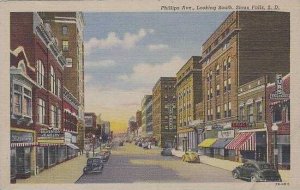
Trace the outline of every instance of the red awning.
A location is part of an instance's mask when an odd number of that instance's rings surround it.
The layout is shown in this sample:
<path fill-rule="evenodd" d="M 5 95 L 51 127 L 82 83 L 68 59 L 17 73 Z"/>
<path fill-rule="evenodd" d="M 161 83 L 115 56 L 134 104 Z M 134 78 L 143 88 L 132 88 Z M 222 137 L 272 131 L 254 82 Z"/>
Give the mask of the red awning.
<path fill-rule="evenodd" d="M 33 143 L 11 143 L 10 146 L 13 147 L 23 147 L 34 146 L 39 145 L 35 142 L 31 142 Z"/>
<path fill-rule="evenodd" d="M 254 132 L 245 132 L 237 135 L 225 148 L 227 149 L 244 150 L 256 150 L 256 137 Z"/>

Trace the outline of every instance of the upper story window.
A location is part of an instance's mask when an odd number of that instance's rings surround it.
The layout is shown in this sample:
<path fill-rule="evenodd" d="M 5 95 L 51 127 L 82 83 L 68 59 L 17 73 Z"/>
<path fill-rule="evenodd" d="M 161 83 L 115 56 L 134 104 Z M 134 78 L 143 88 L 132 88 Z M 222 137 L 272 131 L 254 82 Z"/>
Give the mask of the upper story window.
<path fill-rule="evenodd" d="M 257 121 L 262 121 L 262 111 L 263 113 L 262 102 L 260 101 L 256 103 L 257 115 Z"/>
<path fill-rule="evenodd" d="M 290 120 L 290 105 L 288 102 L 288 106 L 287 104 L 285 112 L 286 114 L 286 122 L 289 122 Z"/>
<path fill-rule="evenodd" d="M 227 90 L 227 80 L 224 80 L 224 94 Z"/>
<path fill-rule="evenodd" d="M 63 40 L 62 43 L 62 47 L 63 51 L 68 51 L 69 49 L 69 42 L 67 40 Z"/>
<path fill-rule="evenodd" d="M 244 119 L 244 108 L 245 107 L 241 106 L 239 108 L 239 121 L 243 121 Z"/>
<path fill-rule="evenodd" d="M 223 70 L 226 71 L 227 69 L 227 62 L 228 61 L 224 60 L 223 65 Z"/>
<path fill-rule="evenodd" d="M 32 92 L 30 89 L 26 88 L 23 86 L 18 84 L 14 84 L 13 93 L 13 113 L 19 115 L 23 115 L 29 117 L 33 116 L 32 115 Z"/>
<path fill-rule="evenodd" d="M 44 71 L 45 73 L 44 68 L 44 66 L 41 60 L 37 60 L 36 65 L 36 71 L 37 77 L 36 75 L 37 79 L 36 80 L 38 81 L 36 81 L 40 86 L 44 87 Z"/>
<path fill-rule="evenodd" d="M 44 124 L 46 123 L 46 114 L 45 116 L 46 106 L 45 101 L 39 98 L 38 99 L 37 110 L 38 112 L 37 119 L 39 123 Z"/>
<path fill-rule="evenodd" d="M 219 106 L 217 106 L 216 111 L 217 109 L 216 115 L 216 119 L 220 119 L 221 115 L 221 107 Z"/>
<path fill-rule="evenodd" d="M 60 79 L 57 79 L 57 94 L 55 94 L 59 97 L 61 97 L 61 84 Z"/>
<path fill-rule="evenodd" d="M 62 26 L 62 33 L 63 35 L 67 35 L 68 33 L 68 27 L 66 26 Z"/>
<path fill-rule="evenodd" d="M 51 92 L 54 94 L 56 94 L 56 78 L 54 70 L 52 66 L 50 68 L 50 81 L 51 87 L 50 85 L 51 89 Z"/>
<path fill-rule="evenodd" d="M 220 95 L 220 85 L 218 83 L 216 91 L 216 96 Z"/>
<path fill-rule="evenodd" d="M 228 87 L 227 88 L 229 92 L 231 89 L 231 78 L 229 78 L 228 81 Z"/>
<path fill-rule="evenodd" d="M 220 73 L 220 68 L 219 63 L 216 67 L 216 75 L 219 75 Z"/>
<path fill-rule="evenodd" d="M 280 105 L 276 105 L 275 107 L 274 105 L 273 112 L 273 123 L 280 122 L 282 121 L 282 107 Z"/>
<path fill-rule="evenodd" d="M 73 64 L 72 58 L 66 58 L 67 64 L 66 63 L 65 67 L 72 67 L 72 62 Z"/>
<path fill-rule="evenodd" d="M 227 104 L 225 102 L 224 107 L 224 117 L 227 117 Z"/>
<path fill-rule="evenodd" d="M 231 102 L 229 102 L 228 105 L 228 117 L 231 117 Z"/>
<path fill-rule="evenodd" d="M 228 57 L 227 62 L 227 69 L 229 70 L 231 66 L 231 57 Z"/>
<path fill-rule="evenodd" d="M 249 104 L 248 106 L 247 104 L 247 111 L 248 121 L 249 123 L 253 123 L 254 119 L 253 121 L 253 104 Z"/>

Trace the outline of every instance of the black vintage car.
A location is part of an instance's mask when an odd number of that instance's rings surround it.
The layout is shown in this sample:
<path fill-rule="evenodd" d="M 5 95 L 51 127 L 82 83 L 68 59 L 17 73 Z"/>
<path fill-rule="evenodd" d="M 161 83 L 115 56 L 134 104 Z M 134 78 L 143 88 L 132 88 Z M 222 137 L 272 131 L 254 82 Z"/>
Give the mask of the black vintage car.
<path fill-rule="evenodd" d="M 161 155 L 164 156 L 173 156 L 172 151 L 172 149 L 170 148 L 163 148 L 162 152 L 161 150 Z"/>
<path fill-rule="evenodd" d="M 265 162 L 259 161 L 248 161 L 242 165 L 235 168 L 232 172 L 233 177 L 237 179 L 238 178 L 249 180 L 252 182 L 257 182 L 274 181 L 281 182 L 281 177 L 277 170 L 275 169 L 269 164 Z"/>
<path fill-rule="evenodd" d="M 87 160 L 87 164 L 86 166 L 83 170 L 84 175 L 85 174 L 94 173 L 102 173 L 103 169 L 103 164 L 104 160 L 102 159 L 105 159 L 101 156 L 96 157 L 90 158 Z"/>

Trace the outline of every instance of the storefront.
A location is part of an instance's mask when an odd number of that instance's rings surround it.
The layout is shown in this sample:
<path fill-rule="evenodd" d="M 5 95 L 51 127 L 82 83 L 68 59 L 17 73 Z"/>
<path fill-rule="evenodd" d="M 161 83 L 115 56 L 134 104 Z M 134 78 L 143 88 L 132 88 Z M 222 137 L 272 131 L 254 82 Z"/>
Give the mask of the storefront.
<path fill-rule="evenodd" d="M 34 141 L 34 132 L 16 131 L 12 130 L 11 133 L 11 158 L 10 156 L 11 163 L 11 167 L 12 173 L 15 173 L 17 178 L 29 178 L 31 175 L 31 173 L 34 173 L 35 166 L 34 166 L 30 163 L 35 160 L 34 155 L 35 147 L 36 143 Z"/>
<path fill-rule="evenodd" d="M 227 149 L 225 149 L 225 146 L 228 144 L 233 140 L 234 136 L 234 130 L 225 130 L 221 131 L 218 131 L 218 138 L 216 142 L 212 145 L 212 147 L 214 151 L 214 157 L 222 159 L 227 159 L 229 156 L 229 152 L 231 152 Z"/>
<path fill-rule="evenodd" d="M 214 151 L 212 147 L 212 146 L 217 140 L 217 138 L 209 138 L 207 139 L 206 139 L 199 144 L 198 146 L 200 149 L 200 153 L 211 157 L 214 157 Z"/>
<path fill-rule="evenodd" d="M 224 148 L 228 150 L 230 150 L 228 159 L 240 162 L 243 162 L 247 160 L 255 160 L 256 142 L 256 137 L 255 132 L 241 132 Z M 235 154 L 233 154 L 233 151 L 235 151 Z"/>
<path fill-rule="evenodd" d="M 290 168 L 290 135 L 277 135 L 277 139 L 278 157 L 278 164 L 279 168 L 291 169 Z"/>
<path fill-rule="evenodd" d="M 66 152 L 66 159 L 71 159 L 79 155 L 78 154 L 79 149 L 75 144 L 77 140 L 77 136 L 76 135 L 69 132 L 65 132 L 65 136 Z"/>

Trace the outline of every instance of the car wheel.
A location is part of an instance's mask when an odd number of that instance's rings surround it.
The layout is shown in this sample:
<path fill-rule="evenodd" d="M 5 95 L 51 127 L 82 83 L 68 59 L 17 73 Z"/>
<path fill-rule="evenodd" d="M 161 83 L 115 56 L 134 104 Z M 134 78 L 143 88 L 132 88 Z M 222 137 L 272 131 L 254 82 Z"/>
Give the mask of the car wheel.
<path fill-rule="evenodd" d="M 257 178 L 253 175 L 252 177 L 251 175 L 250 181 L 253 182 L 257 182 Z"/>
<path fill-rule="evenodd" d="M 239 178 L 239 174 L 237 172 L 233 172 L 233 177 L 234 179 L 238 179 Z"/>

